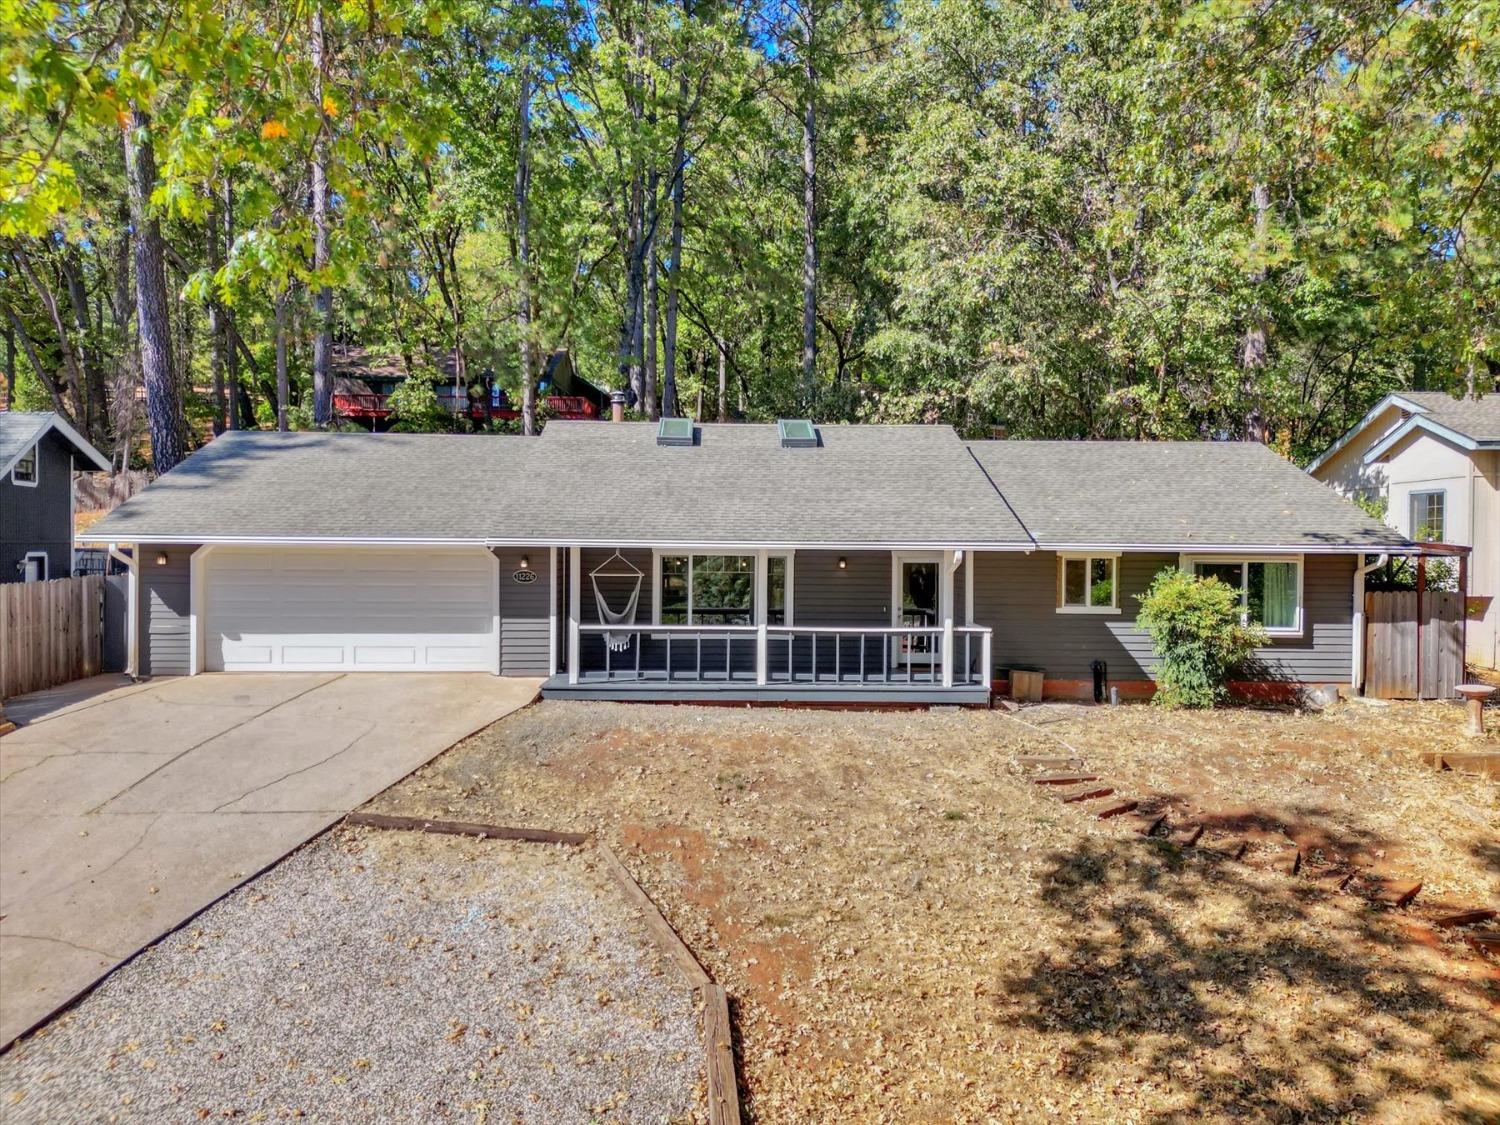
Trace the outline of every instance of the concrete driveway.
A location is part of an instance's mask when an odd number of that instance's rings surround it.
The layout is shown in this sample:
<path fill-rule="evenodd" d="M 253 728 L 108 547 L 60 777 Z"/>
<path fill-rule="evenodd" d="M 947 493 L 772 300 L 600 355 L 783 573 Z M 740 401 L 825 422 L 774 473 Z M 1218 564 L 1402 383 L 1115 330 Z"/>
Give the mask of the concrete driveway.
<path fill-rule="evenodd" d="M 92 696 L 74 689 L 53 710 L 34 697 L 6 707 L 28 723 L 0 740 L 0 1050 L 136 952 L 451 745 L 535 699 L 540 681 L 473 674 L 217 674 L 123 686 Z"/>

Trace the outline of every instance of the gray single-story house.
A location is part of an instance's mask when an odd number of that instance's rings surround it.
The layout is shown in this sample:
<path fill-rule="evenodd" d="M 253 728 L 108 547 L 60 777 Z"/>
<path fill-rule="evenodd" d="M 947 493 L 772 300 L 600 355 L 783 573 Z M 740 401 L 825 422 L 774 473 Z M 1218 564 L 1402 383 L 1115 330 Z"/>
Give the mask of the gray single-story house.
<path fill-rule="evenodd" d="M 73 569 L 74 535 L 74 500 L 73 477 L 75 470 L 109 471 L 110 462 L 56 412 L 0 411 L 0 583 L 70 577 Z"/>
<path fill-rule="evenodd" d="M 549 697 L 655 700 L 981 703 L 1012 668 L 1042 669 L 1049 695 L 1092 697 L 1097 673 L 1127 696 L 1151 690 L 1151 644 L 1136 622 L 1137 598 L 1164 567 L 1214 574 L 1241 590 L 1246 613 L 1271 634 L 1255 673 L 1271 690 L 1352 683 L 1360 664 L 1363 558 L 1414 546 L 1263 446 L 1237 443 L 964 441 L 948 426 L 702 425 L 677 419 L 653 424 L 551 422 L 541 437 L 239 432 L 224 434 L 94 526 L 88 538 L 132 555 L 135 669 L 141 675 L 264 670 L 472 670 L 543 677 Z"/>

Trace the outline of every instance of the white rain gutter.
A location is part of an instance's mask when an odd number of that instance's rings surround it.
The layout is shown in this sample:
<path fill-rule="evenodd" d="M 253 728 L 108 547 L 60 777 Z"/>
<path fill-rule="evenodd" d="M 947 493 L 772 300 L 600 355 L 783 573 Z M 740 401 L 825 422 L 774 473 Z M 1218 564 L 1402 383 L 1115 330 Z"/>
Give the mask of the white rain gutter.
<path fill-rule="evenodd" d="M 108 556 L 128 566 L 127 643 L 127 674 L 134 680 L 139 678 L 139 582 L 138 559 L 134 556 L 138 551 L 138 545 L 133 546 L 131 555 L 125 555 L 118 550 L 116 543 L 112 542 L 107 545 Z"/>
<path fill-rule="evenodd" d="M 1377 556 L 1374 561 L 1366 565 L 1356 564 L 1353 591 L 1354 601 L 1352 623 L 1352 639 L 1351 692 L 1362 693 L 1362 684 L 1365 656 L 1365 575 L 1386 563 L 1390 556 L 1388 552 Z"/>

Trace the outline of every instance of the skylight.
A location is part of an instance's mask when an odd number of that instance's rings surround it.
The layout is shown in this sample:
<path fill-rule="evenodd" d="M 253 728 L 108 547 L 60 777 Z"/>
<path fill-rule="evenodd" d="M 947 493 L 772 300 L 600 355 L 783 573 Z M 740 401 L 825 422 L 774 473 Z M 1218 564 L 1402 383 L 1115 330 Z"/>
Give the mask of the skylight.
<path fill-rule="evenodd" d="M 659 423 L 656 442 L 659 446 L 692 446 L 694 442 L 694 425 L 692 419 L 684 417 L 662 417 Z"/>
<path fill-rule="evenodd" d="M 778 429 L 781 448 L 814 448 L 819 444 L 817 430 L 809 419 L 783 419 L 778 421 Z"/>

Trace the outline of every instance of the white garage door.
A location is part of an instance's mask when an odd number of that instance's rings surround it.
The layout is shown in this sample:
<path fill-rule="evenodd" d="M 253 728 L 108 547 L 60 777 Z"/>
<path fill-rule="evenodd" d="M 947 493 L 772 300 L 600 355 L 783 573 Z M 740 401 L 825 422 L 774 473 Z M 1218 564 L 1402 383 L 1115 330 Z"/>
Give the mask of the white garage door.
<path fill-rule="evenodd" d="M 219 546 L 204 557 L 202 602 L 205 667 L 211 671 L 345 670 L 350 671 L 496 671 L 498 649 L 498 577 L 494 555 L 481 548 L 271 548 Z"/>

